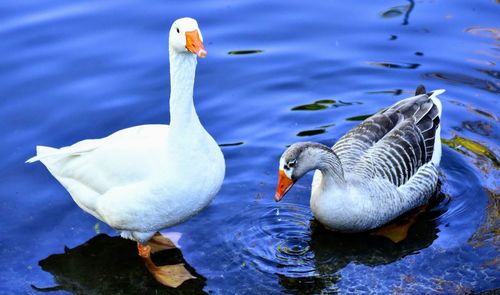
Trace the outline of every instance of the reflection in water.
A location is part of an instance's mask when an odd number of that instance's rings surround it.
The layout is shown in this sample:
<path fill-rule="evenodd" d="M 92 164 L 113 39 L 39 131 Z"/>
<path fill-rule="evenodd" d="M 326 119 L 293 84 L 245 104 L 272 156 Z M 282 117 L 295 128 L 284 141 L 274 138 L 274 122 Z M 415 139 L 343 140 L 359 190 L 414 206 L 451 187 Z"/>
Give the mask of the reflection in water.
<path fill-rule="evenodd" d="M 489 197 L 485 215 L 485 221 L 480 225 L 476 231 L 469 240 L 469 243 L 474 247 L 480 247 L 491 244 L 498 250 L 496 251 L 500 250 L 500 193 L 485 189 Z M 496 263 L 498 265 L 499 261 L 497 256 Z"/>
<path fill-rule="evenodd" d="M 500 163 L 496 156 L 489 148 L 482 144 L 464 137 L 456 135 L 451 139 L 442 139 L 442 143 L 464 154 L 469 154 L 470 152 L 478 156 L 482 156 L 487 158 L 491 160 L 495 168 L 500 168 Z"/>
<path fill-rule="evenodd" d="M 391 18 L 400 16 L 404 13 L 404 19 L 402 25 L 408 25 L 409 23 L 409 18 L 410 14 L 414 8 L 415 4 L 413 0 L 409 0 L 409 4 L 407 5 L 403 5 L 392 7 L 389 9 L 381 13 L 382 18 Z"/>
<path fill-rule="evenodd" d="M 438 237 L 438 225 L 436 220 L 444 211 L 440 209 L 436 209 L 423 213 L 412 226 L 407 239 L 396 244 L 386 238 L 365 234 L 345 234 L 329 231 L 313 219 L 310 224 L 311 232 L 310 239 L 308 243 L 312 254 L 315 272 L 306 277 L 298 277 L 283 275 L 279 275 L 280 282 L 286 289 L 319 293 L 326 291 L 336 291 L 336 284 L 341 278 L 339 271 L 351 263 L 364 265 L 372 267 L 391 263 L 427 247 Z"/>
<path fill-rule="evenodd" d="M 159 265 L 184 263 L 187 269 L 198 278 L 189 280 L 176 289 L 169 288 L 158 283 L 147 270 L 142 259 L 137 254 L 136 243 L 119 237 L 110 237 L 104 234 L 100 234 L 81 245 L 72 249 L 65 248 L 64 254 L 54 254 L 40 261 L 39 264 L 43 270 L 52 274 L 58 286 L 45 288 L 38 286 L 31 286 L 38 291 L 46 291 L 63 290 L 78 294 L 166 294 L 181 294 L 189 291 L 189 294 L 205 294 L 202 290 L 205 285 L 206 279 L 201 276 L 190 266 L 185 261 L 179 249 L 168 250 L 153 254 L 154 261 Z"/>
<path fill-rule="evenodd" d="M 255 221 L 252 226 L 245 228 L 244 234 L 236 232 L 233 239 L 228 236 L 232 248 L 241 248 L 244 261 L 251 262 L 253 266 L 262 272 L 277 275 L 280 285 L 291 291 L 303 293 L 319 293 L 323 291 L 336 291 L 335 285 L 341 278 L 340 271 L 350 263 L 361 264 L 368 266 L 382 265 L 394 262 L 421 249 L 428 247 L 436 238 L 439 231 L 437 219 L 444 211 L 443 207 L 447 205 L 440 202 L 440 207 L 435 207 L 419 216 L 416 222 L 410 229 L 407 239 L 397 244 L 383 237 L 366 234 L 343 234 L 330 231 L 314 220 L 308 207 L 296 204 L 283 204 L 276 208 L 269 207 L 267 212 Z M 244 214 L 227 221 L 234 224 L 235 228 L 241 230 L 241 224 L 247 216 L 255 216 L 256 211 L 248 210 Z M 444 194 L 439 194 L 439 198 L 435 198 L 436 203 L 443 199 Z"/>
<path fill-rule="evenodd" d="M 393 89 L 395 90 L 390 90 L 372 91 L 368 91 L 365 93 L 370 94 L 392 94 L 396 96 L 402 94 L 403 92 L 403 90 L 401 89 Z"/>
<path fill-rule="evenodd" d="M 494 93 L 500 93 L 500 88 L 497 84 L 490 81 L 476 78 L 464 74 L 444 73 L 427 73 L 423 74 L 424 78 L 428 78 L 435 79 L 444 80 L 448 82 L 471 86 L 475 88 L 485 90 Z"/>
<path fill-rule="evenodd" d="M 496 115 L 493 114 L 483 110 L 476 108 L 471 108 L 472 111 L 478 114 L 486 117 L 493 120 L 498 121 L 500 121 L 499 120 Z"/>
<path fill-rule="evenodd" d="M 322 99 L 324 100 L 318 100 L 311 104 L 302 105 L 294 107 L 290 110 L 295 111 L 313 111 L 325 109 L 329 107 L 333 107 L 336 108 L 344 106 L 348 106 L 356 104 L 363 104 L 360 102 L 345 102 L 338 100 L 326 99 Z"/>
<path fill-rule="evenodd" d="M 401 69 L 417 69 L 420 65 L 421 64 L 415 63 L 401 63 L 381 62 L 368 62 L 369 65 L 375 66 L 379 66 L 388 68 Z"/>
<path fill-rule="evenodd" d="M 477 35 L 485 35 L 489 37 L 491 37 L 496 40 L 500 40 L 500 29 L 496 28 L 483 28 L 476 26 L 468 28 L 464 31 L 466 32 Z"/>
<path fill-rule="evenodd" d="M 491 123 L 478 120 L 475 121 L 464 121 L 462 122 L 462 126 L 463 128 L 479 135 L 487 137 L 496 135 L 493 132 L 493 126 Z"/>

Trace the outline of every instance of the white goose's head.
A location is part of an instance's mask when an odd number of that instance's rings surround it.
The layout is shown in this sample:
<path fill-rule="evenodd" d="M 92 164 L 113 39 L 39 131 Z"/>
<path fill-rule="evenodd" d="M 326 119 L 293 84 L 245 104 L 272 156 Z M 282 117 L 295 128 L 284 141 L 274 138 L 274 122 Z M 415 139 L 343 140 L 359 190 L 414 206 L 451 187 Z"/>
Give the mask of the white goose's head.
<path fill-rule="evenodd" d="M 196 20 L 191 18 L 186 17 L 177 20 L 173 23 L 169 33 L 169 42 L 170 50 L 178 54 L 194 54 L 202 58 L 206 57 L 207 52 L 204 47 L 203 42 L 203 38 L 197 22 Z"/>

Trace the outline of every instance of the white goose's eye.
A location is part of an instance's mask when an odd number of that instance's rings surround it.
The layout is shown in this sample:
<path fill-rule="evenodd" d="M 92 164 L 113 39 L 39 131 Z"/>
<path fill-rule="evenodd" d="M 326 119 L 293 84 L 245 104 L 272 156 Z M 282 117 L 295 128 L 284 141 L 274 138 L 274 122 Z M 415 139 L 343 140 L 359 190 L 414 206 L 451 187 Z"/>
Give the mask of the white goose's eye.
<path fill-rule="evenodd" d="M 179 28 L 176 28 L 177 33 L 181 33 L 180 32 Z"/>

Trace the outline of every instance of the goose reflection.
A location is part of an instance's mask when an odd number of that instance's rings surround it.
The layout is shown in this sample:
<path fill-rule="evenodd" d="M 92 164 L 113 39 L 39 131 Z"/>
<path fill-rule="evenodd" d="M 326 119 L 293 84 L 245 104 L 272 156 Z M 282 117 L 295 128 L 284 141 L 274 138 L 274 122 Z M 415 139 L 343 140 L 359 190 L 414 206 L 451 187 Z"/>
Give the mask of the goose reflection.
<path fill-rule="evenodd" d="M 48 287 L 32 286 L 36 291 L 47 292 L 62 290 L 76 294 L 201 294 L 206 294 L 202 290 L 207 280 L 196 272 L 184 259 L 180 249 L 167 250 L 153 254 L 153 260 L 160 265 L 166 265 L 184 263 L 186 267 L 197 279 L 185 281 L 179 288 L 174 289 L 161 285 L 152 277 L 144 266 L 144 262 L 136 253 L 136 243 L 117 237 L 111 237 L 105 234 L 99 234 L 81 245 L 71 249 L 66 248 L 62 254 L 54 254 L 40 261 L 39 264 L 43 270 L 52 274 L 55 281 L 58 285 L 54 287 Z"/>
<path fill-rule="evenodd" d="M 310 223 L 310 239 L 308 243 L 309 249 L 314 255 L 313 263 L 315 271 L 313 275 L 299 277 L 282 274 L 278 274 L 280 285 L 295 293 L 320 293 L 324 291 L 336 291 L 335 285 L 341 278 L 340 271 L 350 263 L 361 264 L 372 267 L 392 263 L 430 246 L 438 236 L 438 217 L 442 215 L 445 210 L 441 205 L 436 208 L 436 204 L 446 197 L 441 192 L 433 201 L 433 208 L 421 214 L 410 228 L 407 238 L 399 243 L 395 243 L 384 237 L 364 233 L 358 234 L 349 234 L 337 233 L 327 230 L 318 222 L 313 219 Z"/>

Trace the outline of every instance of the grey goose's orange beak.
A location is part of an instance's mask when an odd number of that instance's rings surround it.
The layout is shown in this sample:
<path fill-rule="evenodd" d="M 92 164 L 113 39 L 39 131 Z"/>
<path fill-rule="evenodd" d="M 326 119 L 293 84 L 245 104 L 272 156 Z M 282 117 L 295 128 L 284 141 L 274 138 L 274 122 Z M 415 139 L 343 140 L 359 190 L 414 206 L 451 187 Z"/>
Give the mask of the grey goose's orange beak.
<path fill-rule="evenodd" d="M 294 181 L 287 176 L 284 171 L 285 170 L 280 169 L 279 172 L 278 182 L 275 197 L 275 202 L 279 202 L 290 189 L 294 184 Z"/>

